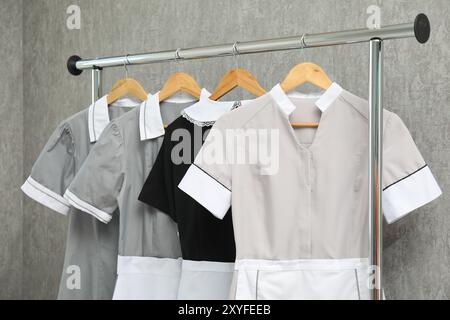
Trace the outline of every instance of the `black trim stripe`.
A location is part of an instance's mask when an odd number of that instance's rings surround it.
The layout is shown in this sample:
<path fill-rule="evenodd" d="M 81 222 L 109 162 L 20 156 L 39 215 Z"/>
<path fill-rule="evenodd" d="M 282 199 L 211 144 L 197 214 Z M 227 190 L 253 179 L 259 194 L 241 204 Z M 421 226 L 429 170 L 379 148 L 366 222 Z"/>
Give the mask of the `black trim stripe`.
<path fill-rule="evenodd" d="M 398 183 L 406 179 L 422 170 L 426 168 L 428 166 L 427 164 L 425 165 L 412 173 L 399 180 L 395 182 L 383 189 L 383 191 L 384 191 Z"/>
<path fill-rule="evenodd" d="M 230 192 L 232 192 L 232 191 L 219 181 L 204 170 L 194 163 L 193 164 L 193 165 L 203 172 L 214 180 L 218 183 L 224 188 Z"/>

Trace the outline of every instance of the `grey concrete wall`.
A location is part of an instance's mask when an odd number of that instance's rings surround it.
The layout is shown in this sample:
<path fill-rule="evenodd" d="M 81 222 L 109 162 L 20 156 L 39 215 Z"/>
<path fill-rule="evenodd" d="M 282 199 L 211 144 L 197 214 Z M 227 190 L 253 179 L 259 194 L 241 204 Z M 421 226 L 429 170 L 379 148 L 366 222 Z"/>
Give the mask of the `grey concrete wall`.
<path fill-rule="evenodd" d="M 382 8 L 382 24 L 410 21 L 418 12 L 427 12 L 434 28 L 432 38 L 428 44 L 421 46 L 409 39 L 386 43 L 386 107 L 398 113 L 404 120 L 438 179 L 445 193 L 443 197 L 392 226 L 386 226 L 385 247 L 386 294 L 390 299 L 433 299 L 450 297 L 450 219 L 448 212 L 450 208 L 448 167 L 449 159 L 449 85 L 450 63 L 449 23 L 450 4 L 449 0 L 377 0 L 317 0 L 313 1 L 263 0 L 206 1 L 154 0 L 101 1 L 83 0 L 32 0 L 24 8 L 24 176 L 26 176 L 50 133 L 60 121 L 89 104 L 90 96 L 90 76 L 88 72 L 76 78 L 67 74 L 65 67 L 67 57 L 74 53 L 87 57 L 150 51 L 263 38 L 277 37 L 308 32 L 312 33 L 366 27 L 366 7 L 376 3 Z M 333 79 L 349 90 L 367 98 L 368 72 L 368 45 L 358 45 L 306 50 L 302 52 L 264 54 L 243 57 L 136 67 L 129 68 L 131 75 L 141 81 L 149 91 L 156 92 L 172 71 L 183 70 L 189 72 L 205 87 L 212 89 L 226 70 L 236 65 L 249 69 L 267 89 L 280 81 L 294 64 L 310 59 L 323 66 Z M 25 198 L 24 203 L 23 240 L 20 237 L 20 214 L 9 220 L 18 231 L 5 238 L 18 248 L 23 241 L 24 273 L 23 298 L 55 299 L 64 254 L 66 219 Z M 71 4 L 79 4 L 82 12 L 81 30 L 70 31 L 66 27 L 66 8 Z M 17 191 L 10 191 L 6 199 L 16 199 L 17 205 L 12 200 L 4 204 L 8 217 L 21 211 Z M 125 72 L 120 69 L 105 71 L 105 89 L 109 88 Z M 21 292 L 12 285 L 14 280 L 6 279 L 11 297 Z M 1 269 L 21 270 L 20 258 L 12 267 L 1 262 Z M 8 128 L 15 122 L 2 119 L 12 115 L 9 111 L 1 118 L 2 128 Z M 9 180 L 16 176 L 9 172 L 5 178 Z M 9 144 L 10 149 L 21 148 L 13 144 Z"/>
<path fill-rule="evenodd" d="M 0 299 L 10 298 L 19 300 L 22 296 L 23 254 L 23 236 L 22 195 L 19 188 L 22 182 L 23 166 L 23 115 L 22 58 L 22 1 L 12 0 L 0 0 L 0 56 L 3 60 L 0 64 L 0 202 Z"/>

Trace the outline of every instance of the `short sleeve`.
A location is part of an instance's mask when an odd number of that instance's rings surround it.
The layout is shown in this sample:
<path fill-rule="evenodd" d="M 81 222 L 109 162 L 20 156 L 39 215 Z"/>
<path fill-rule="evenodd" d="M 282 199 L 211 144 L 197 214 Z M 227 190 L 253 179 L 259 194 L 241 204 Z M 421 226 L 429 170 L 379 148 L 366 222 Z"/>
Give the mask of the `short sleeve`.
<path fill-rule="evenodd" d="M 387 121 L 384 133 L 383 193 L 383 206 L 384 214 L 388 223 L 395 222 L 409 213 L 439 197 L 442 193 L 430 169 L 423 158 L 413 140 L 408 130 L 400 118 L 395 114 L 391 114 Z"/>
<path fill-rule="evenodd" d="M 107 126 L 94 146 L 72 182 L 69 186 L 64 196 L 69 202 L 72 205 L 78 209 L 90 214 L 102 222 L 107 223 L 112 219 L 112 215 L 118 206 L 118 199 L 124 180 L 124 167 L 123 162 L 124 148 L 122 136 L 116 124 L 113 122 Z"/>
<path fill-rule="evenodd" d="M 69 123 L 62 123 L 53 133 L 32 168 L 31 173 L 21 188 L 26 195 L 38 202 L 59 213 L 66 215 L 70 209 L 70 205 L 63 195 L 66 189 L 73 179 L 75 171 L 75 162 L 74 157 L 75 149 L 74 140 Z"/>
<path fill-rule="evenodd" d="M 139 196 L 139 200 L 167 214 L 177 223 L 175 204 L 173 168 L 173 163 L 171 160 L 171 144 L 169 140 L 170 135 L 166 133 L 162 146 L 150 173 L 146 180 Z"/>
<path fill-rule="evenodd" d="M 223 219 L 225 215 L 231 206 L 232 172 L 232 167 L 229 162 L 227 152 L 231 147 L 232 139 L 227 139 L 226 131 L 228 127 L 224 117 L 217 121 L 210 131 L 194 162 L 189 168 L 186 174 L 178 186 L 182 190 L 189 195 L 219 219 Z"/>

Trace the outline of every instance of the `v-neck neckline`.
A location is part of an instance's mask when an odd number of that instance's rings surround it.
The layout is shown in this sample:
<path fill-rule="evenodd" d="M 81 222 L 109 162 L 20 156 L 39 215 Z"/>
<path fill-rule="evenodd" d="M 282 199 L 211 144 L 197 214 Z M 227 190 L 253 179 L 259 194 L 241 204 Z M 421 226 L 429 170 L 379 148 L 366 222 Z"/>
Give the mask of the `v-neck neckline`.
<path fill-rule="evenodd" d="M 291 136 L 295 142 L 298 147 L 303 150 L 311 152 L 317 144 L 321 137 L 324 125 L 324 121 L 326 120 L 328 112 L 327 113 L 328 109 L 324 111 L 321 114 L 319 121 L 319 125 L 316 130 L 314 137 L 311 143 L 305 144 L 307 143 L 302 143 L 297 136 L 295 130 L 291 124 L 290 122 L 289 115 L 287 115 L 283 114 L 284 118 L 284 124 L 287 126 Z"/>
<path fill-rule="evenodd" d="M 283 91 L 279 84 L 272 89 L 271 94 L 272 98 L 277 105 L 279 111 L 283 117 L 283 123 L 287 128 L 291 137 L 294 141 L 296 146 L 302 150 L 310 152 L 316 147 L 322 138 L 323 132 L 326 127 L 326 122 L 328 119 L 328 115 L 329 111 L 341 95 L 343 90 L 338 84 L 334 83 L 328 89 L 321 93 L 309 95 L 299 94 L 300 98 L 311 99 L 317 98 L 314 102 L 317 107 L 322 111 L 319 122 L 319 125 L 316 131 L 312 142 L 309 144 L 302 143 L 298 138 L 295 131 L 290 122 L 290 117 L 295 110 L 299 107 L 294 104 L 291 99 L 295 97 L 295 93 L 293 94 L 288 94 Z M 292 98 L 288 97 L 291 95 Z"/>

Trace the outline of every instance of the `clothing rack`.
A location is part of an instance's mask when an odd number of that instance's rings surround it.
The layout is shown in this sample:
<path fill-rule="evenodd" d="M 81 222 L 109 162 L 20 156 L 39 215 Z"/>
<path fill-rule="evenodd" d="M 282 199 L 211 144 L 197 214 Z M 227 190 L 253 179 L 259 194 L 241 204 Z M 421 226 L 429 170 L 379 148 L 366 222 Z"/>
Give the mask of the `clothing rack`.
<path fill-rule="evenodd" d="M 382 102 L 383 98 L 383 41 L 397 39 L 415 37 L 419 43 L 426 43 L 430 36 L 431 27 L 428 17 L 424 14 L 418 14 L 413 23 L 407 23 L 388 26 L 377 29 L 362 29 L 296 36 L 256 41 L 238 42 L 227 44 L 156 52 L 84 60 L 77 56 L 70 57 L 67 63 L 67 68 L 72 75 L 79 75 L 85 70 L 90 69 L 92 73 L 92 101 L 96 100 L 101 96 L 102 86 L 102 72 L 103 68 L 166 62 L 248 54 L 339 45 L 369 42 L 370 57 L 369 78 L 369 183 L 369 237 L 370 249 L 369 261 L 373 269 L 374 286 L 371 290 L 371 299 L 376 300 L 382 300 L 382 221 L 382 152 L 383 112 Z"/>

